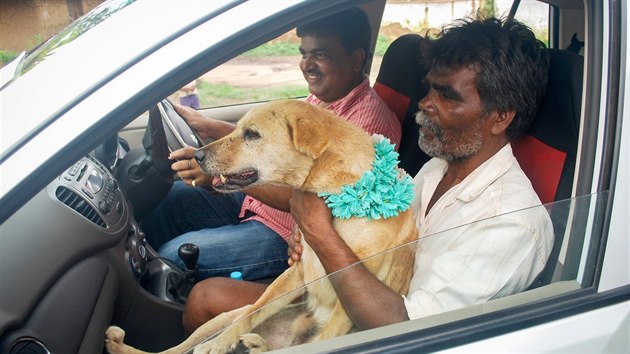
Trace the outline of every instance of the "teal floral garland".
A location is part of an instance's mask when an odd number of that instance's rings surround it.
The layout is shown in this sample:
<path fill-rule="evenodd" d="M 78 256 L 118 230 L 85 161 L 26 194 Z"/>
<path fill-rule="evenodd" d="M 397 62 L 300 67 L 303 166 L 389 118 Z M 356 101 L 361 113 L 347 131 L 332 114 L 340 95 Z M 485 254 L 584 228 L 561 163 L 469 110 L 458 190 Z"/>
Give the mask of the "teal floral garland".
<path fill-rule="evenodd" d="M 396 216 L 401 212 L 407 210 L 414 199 L 414 188 L 412 178 L 401 169 L 397 168 L 399 155 L 394 149 L 394 145 L 381 135 L 375 135 L 375 159 L 372 165 L 372 170 L 365 172 L 361 178 L 352 186 L 348 185 L 342 187 L 341 193 L 336 194 L 321 192 L 317 194 L 324 198 L 334 217 L 342 219 L 347 219 L 353 216 L 371 219 L 378 219 Z"/>

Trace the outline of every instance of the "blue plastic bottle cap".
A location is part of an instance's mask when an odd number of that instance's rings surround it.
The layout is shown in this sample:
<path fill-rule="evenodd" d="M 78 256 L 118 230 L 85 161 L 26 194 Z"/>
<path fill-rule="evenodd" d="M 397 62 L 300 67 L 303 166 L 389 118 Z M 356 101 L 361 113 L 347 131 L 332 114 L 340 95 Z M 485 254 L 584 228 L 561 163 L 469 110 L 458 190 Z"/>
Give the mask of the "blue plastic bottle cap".
<path fill-rule="evenodd" d="M 230 276 L 232 279 L 241 280 L 242 280 L 242 273 L 239 271 L 235 271 L 231 273 Z"/>

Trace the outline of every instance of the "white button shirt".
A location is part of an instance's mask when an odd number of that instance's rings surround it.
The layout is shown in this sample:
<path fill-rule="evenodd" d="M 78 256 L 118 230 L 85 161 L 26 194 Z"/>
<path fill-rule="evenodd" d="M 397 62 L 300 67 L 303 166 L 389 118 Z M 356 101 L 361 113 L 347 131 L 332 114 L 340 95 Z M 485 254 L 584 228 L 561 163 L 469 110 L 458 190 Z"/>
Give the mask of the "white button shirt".
<path fill-rule="evenodd" d="M 405 303 L 410 319 L 421 317 L 487 301 L 524 290 L 544 267 L 552 248 L 554 238 L 552 225 L 548 212 L 541 204 L 528 179 L 513 156 L 509 143 L 475 170 L 460 183 L 445 193 L 426 215 L 427 205 L 447 169 L 447 163 L 439 159 L 433 159 L 426 163 L 414 179 L 416 196 L 413 206 L 420 238 L 415 260 L 414 271 Z"/>

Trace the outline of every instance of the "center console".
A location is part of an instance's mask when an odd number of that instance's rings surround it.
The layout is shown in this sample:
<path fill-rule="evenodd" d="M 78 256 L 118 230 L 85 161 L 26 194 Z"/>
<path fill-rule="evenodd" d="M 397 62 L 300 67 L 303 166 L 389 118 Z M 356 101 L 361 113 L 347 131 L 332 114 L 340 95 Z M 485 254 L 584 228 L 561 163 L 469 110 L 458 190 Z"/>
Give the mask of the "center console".
<path fill-rule="evenodd" d="M 199 250 L 191 245 L 184 245 L 180 251 L 180 256 L 186 266 L 184 269 L 166 259 L 160 258 L 158 253 L 150 246 L 139 224 L 132 215 L 132 208 L 125 197 L 122 188 L 111 172 L 95 158 L 88 155 L 75 163 L 53 182 L 51 190 L 56 199 L 96 226 L 102 233 L 114 235 L 126 234 L 123 244 L 124 250 L 121 254 L 123 262 L 127 264 L 131 275 L 140 286 L 161 300 L 180 304 L 184 303 L 196 276 L 196 264 Z"/>

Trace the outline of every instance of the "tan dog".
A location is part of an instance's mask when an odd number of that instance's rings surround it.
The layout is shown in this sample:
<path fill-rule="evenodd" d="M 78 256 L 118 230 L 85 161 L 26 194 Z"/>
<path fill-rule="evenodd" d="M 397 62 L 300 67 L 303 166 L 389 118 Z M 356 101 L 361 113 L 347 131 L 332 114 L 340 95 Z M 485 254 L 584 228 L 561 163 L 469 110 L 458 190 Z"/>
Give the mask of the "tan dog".
<path fill-rule="evenodd" d="M 277 101 L 251 110 L 239 121 L 235 130 L 227 136 L 202 148 L 204 155 L 201 165 L 205 172 L 216 177 L 213 183 L 218 190 L 239 190 L 245 187 L 267 183 L 287 185 L 309 192 L 326 192 L 339 193 L 343 185 L 353 185 L 367 171 L 371 170 L 375 151 L 372 138 L 359 128 L 328 111 L 300 101 Z M 234 323 L 214 338 L 196 347 L 194 353 L 224 353 L 243 345 L 251 352 L 263 351 L 286 345 L 291 345 L 335 337 L 350 332 L 353 326 L 328 279 L 316 280 L 326 276 L 322 265 L 311 248 L 304 241 L 302 259 L 278 277 L 267 289 L 256 303 L 219 316 L 203 325 L 181 344 L 163 353 L 180 353 L 194 346 L 229 324 Z M 417 239 L 418 236 L 412 211 L 408 209 L 395 217 L 376 219 L 359 218 L 333 219 L 335 229 L 361 260 L 381 252 Z M 382 281 L 401 295 L 407 292 L 413 268 L 414 252 L 411 247 L 402 247 L 396 251 L 372 258 L 364 264 Z M 275 338 L 286 334 L 267 334 L 268 329 L 277 325 L 264 326 L 265 321 L 277 318 L 282 311 L 288 311 L 297 307 L 304 310 L 292 315 L 288 338 Z M 124 333 L 120 328 L 110 327 L 107 332 L 106 346 L 110 353 L 141 353 L 123 343 Z M 305 306 L 296 303 L 305 291 L 293 291 L 306 285 Z"/>

